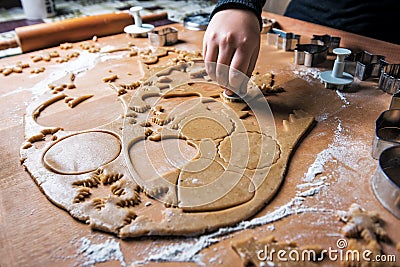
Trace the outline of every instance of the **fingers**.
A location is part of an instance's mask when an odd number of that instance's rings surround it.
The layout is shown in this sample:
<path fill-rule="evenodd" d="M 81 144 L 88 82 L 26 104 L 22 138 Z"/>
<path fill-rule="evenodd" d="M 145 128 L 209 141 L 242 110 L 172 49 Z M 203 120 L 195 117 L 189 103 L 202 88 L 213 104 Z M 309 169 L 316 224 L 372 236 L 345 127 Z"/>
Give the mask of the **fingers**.
<path fill-rule="evenodd" d="M 231 46 L 226 46 L 219 52 L 216 68 L 216 82 L 222 86 L 227 87 L 229 84 L 229 66 L 230 64 L 235 51 L 234 50 Z"/>
<path fill-rule="evenodd" d="M 219 38 L 218 42 L 212 45 L 218 46 L 218 54 L 216 60 L 211 61 L 218 63 L 214 67 L 210 67 L 211 71 L 209 72 L 213 72 L 215 67 L 215 78 L 213 73 L 210 77 L 216 81 L 220 85 L 225 87 L 229 85 L 229 69 L 228 67 L 231 63 L 236 48 L 231 34 L 227 34 L 221 38 Z M 211 57 L 207 56 L 206 58 L 208 59 Z M 215 54 L 214 57 L 213 59 L 215 59 Z"/>
<path fill-rule="evenodd" d="M 205 63 L 206 71 L 210 78 L 215 81 L 217 80 L 216 73 L 216 65 L 212 62 L 216 62 L 218 57 L 219 51 L 219 47 L 213 43 L 212 42 L 206 43 L 208 42 L 204 42 L 203 47 L 203 55 Z"/>
<path fill-rule="evenodd" d="M 234 96 L 236 94 L 231 91 L 232 90 L 227 89 L 224 91 L 226 95 L 230 96 Z"/>
<path fill-rule="evenodd" d="M 223 45 L 221 44 L 216 45 L 213 43 L 206 43 L 204 49 L 205 53 L 204 58 L 206 62 L 206 70 L 211 79 L 215 81 L 220 85 L 229 89 L 233 92 L 241 96 L 245 95 L 247 92 L 247 84 L 257 60 L 259 51 L 259 46 L 244 46 L 237 48 L 233 45 L 229 45 L 229 42 L 225 41 Z M 231 91 L 226 91 L 226 95 L 231 95 Z"/>
<path fill-rule="evenodd" d="M 253 52 L 249 55 L 248 51 L 244 51 L 240 48 L 235 50 L 231 49 L 215 49 L 211 50 L 207 48 L 205 58 L 206 70 L 211 79 L 215 81 L 220 85 L 229 89 L 239 95 L 244 95 L 247 91 L 247 84 L 256 63 L 259 51 L 259 48 L 256 47 Z M 211 60 L 216 57 L 217 55 L 217 60 Z M 230 92 L 225 92 L 229 95 L 230 95 Z"/>
<path fill-rule="evenodd" d="M 231 67 L 229 71 L 229 88 L 240 96 L 245 95 L 247 91 L 248 74 L 252 55 L 250 57 L 247 52 L 240 48 L 236 50 L 231 63 Z"/>
<path fill-rule="evenodd" d="M 248 75 L 246 76 L 251 76 L 252 73 L 256 65 L 259 53 L 260 47 L 258 46 L 251 57 L 248 69 L 246 74 Z"/>

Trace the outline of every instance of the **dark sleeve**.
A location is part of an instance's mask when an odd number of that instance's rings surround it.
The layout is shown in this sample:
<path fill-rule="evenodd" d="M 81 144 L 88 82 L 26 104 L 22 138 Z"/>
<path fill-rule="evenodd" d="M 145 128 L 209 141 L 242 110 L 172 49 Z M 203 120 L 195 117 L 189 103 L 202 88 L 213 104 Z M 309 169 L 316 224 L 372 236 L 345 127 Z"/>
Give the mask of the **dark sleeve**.
<path fill-rule="evenodd" d="M 398 0 L 317 0 L 292 0 L 289 4 L 285 14 L 287 16 L 306 21 L 370 37 L 395 43 L 400 44 L 400 34 L 398 34 L 398 29 L 400 13 L 400 6 Z"/>
<path fill-rule="evenodd" d="M 219 0 L 216 5 L 212 13 L 211 12 L 210 20 L 213 16 L 213 15 L 219 11 L 229 9 L 246 9 L 251 11 L 254 12 L 258 19 L 260 24 L 260 29 L 262 29 L 262 21 L 261 17 L 262 9 L 266 1 L 267 0 Z"/>

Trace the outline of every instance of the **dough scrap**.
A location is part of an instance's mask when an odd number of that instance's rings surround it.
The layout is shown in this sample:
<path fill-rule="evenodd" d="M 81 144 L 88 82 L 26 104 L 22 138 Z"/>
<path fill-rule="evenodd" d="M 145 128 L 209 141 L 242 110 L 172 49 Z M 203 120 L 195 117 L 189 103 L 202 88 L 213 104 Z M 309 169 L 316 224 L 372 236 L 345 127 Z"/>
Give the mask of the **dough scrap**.
<path fill-rule="evenodd" d="M 90 94 L 88 95 L 84 95 L 74 98 L 70 99 L 68 102 L 67 100 L 68 106 L 72 108 L 76 106 L 82 102 L 94 96 L 95 95 Z"/>
<path fill-rule="evenodd" d="M 23 69 L 28 68 L 30 67 L 29 63 L 18 62 L 14 65 L 5 67 L 1 67 L 0 69 L 0 73 L 1 73 L 5 76 L 7 76 L 13 73 L 23 73 Z"/>
<path fill-rule="evenodd" d="M 254 73 L 256 74 L 253 74 L 252 79 L 254 82 L 264 95 L 268 95 L 273 94 L 284 92 L 284 90 L 281 86 L 274 84 L 274 75 L 271 73 L 262 74 L 258 73 Z"/>
<path fill-rule="evenodd" d="M 347 251 L 358 251 L 359 255 L 363 255 L 364 252 L 368 250 L 371 254 L 368 255 L 369 260 L 360 257 L 360 260 L 351 258 L 344 259 L 343 266 L 359 266 L 364 267 L 389 266 L 384 262 L 379 262 L 374 260 L 378 257 L 380 259 L 383 254 L 384 256 L 380 243 L 381 241 L 386 242 L 390 242 L 390 239 L 387 233 L 381 225 L 381 220 L 377 212 L 367 211 L 359 205 L 353 202 L 348 211 L 338 212 L 339 218 L 342 221 L 347 224 L 341 229 L 343 235 L 348 238 L 348 244 L 346 248 Z"/>
<path fill-rule="evenodd" d="M 59 48 L 63 50 L 73 49 L 71 48 L 73 48 L 73 44 L 71 43 L 63 43 L 59 45 Z"/>
<path fill-rule="evenodd" d="M 379 240 L 387 241 L 389 237 L 386 232 L 381 225 L 381 221 L 379 217 L 379 214 L 375 212 L 367 211 L 357 204 L 353 203 L 347 212 L 339 212 L 340 220 L 347 224 L 342 228 L 342 232 L 345 237 L 354 238 L 360 238 L 368 242 L 372 240 L 380 241 Z"/>
<path fill-rule="evenodd" d="M 313 116 L 297 110 L 283 123 L 284 127 L 274 136 L 271 129 L 264 130 L 256 122 L 254 116 L 245 103 L 226 103 L 219 97 L 223 89 L 216 85 L 209 84 L 200 63 L 195 63 L 192 59 L 201 57 L 201 53 L 174 51 L 179 56 L 169 63 L 171 67 L 144 68 L 145 80 L 140 81 L 140 86 L 135 89 L 127 88 L 138 84 L 127 83 L 126 93 L 120 95 L 116 89 L 116 96 L 122 103 L 122 116 L 107 124 L 85 131 L 65 131 L 56 126 L 44 127 L 35 122 L 43 109 L 61 100 L 71 103 L 71 97 L 59 92 L 53 92 L 55 87 L 67 88 L 68 84 L 75 83 L 79 77 L 67 77 L 66 83 L 55 84 L 53 89 L 28 107 L 25 118 L 25 141 L 20 148 L 21 162 L 50 200 L 67 211 L 75 218 L 89 224 L 91 228 L 113 233 L 123 238 L 151 235 L 193 235 L 215 230 L 223 226 L 232 225 L 254 215 L 269 202 L 276 193 L 283 180 L 289 158 L 294 148 L 314 122 Z M 242 153 L 233 153 L 230 157 L 224 152 L 219 151 L 221 142 L 228 147 L 228 139 L 235 135 L 245 135 L 249 133 L 254 140 L 270 140 L 273 146 L 268 146 L 272 151 L 267 160 L 263 160 L 264 153 L 256 153 L 263 164 L 242 165 L 229 162 L 238 162 L 257 146 L 252 145 Z M 104 137 L 90 139 L 90 142 L 75 137 L 90 136 L 93 131 Z M 141 149 L 134 149 L 146 144 L 152 147 L 150 156 Z M 67 150 L 71 147 L 85 148 L 79 154 Z M 240 145 L 232 142 L 230 149 L 235 152 Z M 58 153 L 57 146 L 62 146 L 67 153 Z M 153 204 L 150 209 L 147 204 L 150 200 Z M 166 144 L 173 142 L 171 148 Z M 119 86 L 111 81 L 110 85 Z M 100 78 L 97 84 L 103 84 Z M 52 138 L 46 138 L 50 133 Z"/>

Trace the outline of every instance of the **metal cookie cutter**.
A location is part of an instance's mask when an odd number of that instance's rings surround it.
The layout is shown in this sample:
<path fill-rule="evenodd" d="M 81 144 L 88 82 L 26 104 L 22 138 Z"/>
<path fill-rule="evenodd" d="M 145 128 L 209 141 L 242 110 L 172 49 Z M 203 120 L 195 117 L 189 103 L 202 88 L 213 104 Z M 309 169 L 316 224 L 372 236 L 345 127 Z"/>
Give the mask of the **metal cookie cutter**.
<path fill-rule="evenodd" d="M 333 70 L 331 71 L 326 71 L 321 73 L 320 76 L 321 81 L 325 84 L 325 88 L 330 89 L 343 90 L 344 86 L 348 85 L 352 83 L 354 79 L 352 75 L 344 71 L 345 62 L 344 61 L 345 57 L 351 54 L 350 50 L 343 48 L 334 48 L 333 53 L 337 55 L 337 57 L 334 63 Z"/>
<path fill-rule="evenodd" d="M 379 83 L 379 88 L 386 92 L 390 94 L 394 94 L 400 92 L 400 64 L 386 64 L 388 65 L 384 66 L 380 76 Z"/>
<path fill-rule="evenodd" d="M 363 51 L 358 53 L 355 53 L 346 58 L 346 62 L 345 71 L 349 72 L 362 81 L 367 79 L 371 77 L 377 78 L 380 76 L 382 68 L 388 64 L 384 60 L 385 56 L 373 54 L 367 51 Z"/>
<path fill-rule="evenodd" d="M 244 102 L 244 100 L 238 95 L 234 93 L 232 93 L 232 95 L 228 96 L 224 90 L 222 94 L 224 100 L 228 102 Z"/>
<path fill-rule="evenodd" d="M 390 107 L 390 109 L 400 109 L 400 92 L 399 92 L 397 93 L 396 93 L 393 95 Z"/>
<path fill-rule="evenodd" d="M 274 19 L 269 19 L 265 17 L 262 17 L 262 29 L 261 33 L 264 34 L 269 32 L 272 28 L 276 22 L 276 20 Z"/>
<path fill-rule="evenodd" d="M 299 44 L 301 35 L 299 35 L 292 33 L 288 33 L 278 29 L 274 28 L 272 28 L 267 34 L 267 44 L 270 45 L 274 45 L 278 48 L 276 49 L 281 49 L 285 51 L 291 51 L 295 49 L 297 44 Z"/>
<path fill-rule="evenodd" d="M 375 138 L 373 142 L 372 156 L 374 159 L 378 159 L 383 150 L 384 150 L 391 146 L 400 145 L 400 109 L 392 109 L 383 112 L 379 117 L 376 122 L 375 134 Z"/>
<path fill-rule="evenodd" d="M 172 27 L 167 27 L 159 30 L 152 30 L 154 31 L 148 33 L 148 37 L 149 41 L 152 46 L 166 46 L 175 44 L 178 40 L 178 31 L 176 28 Z"/>
<path fill-rule="evenodd" d="M 378 166 L 376 171 L 372 179 L 372 187 L 375 195 L 382 205 L 387 209 L 400 220 L 400 146 L 393 146 L 383 151 L 379 158 Z"/>
<path fill-rule="evenodd" d="M 312 44 L 316 44 L 326 46 L 328 47 L 328 53 L 333 53 L 333 49 L 338 48 L 340 45 L 341 38 L 340 37 L 336 37 L 326 34 L 324 35 L 313 35 L 313 39 L 312 37 L 311 42 Z"/>
<path fill-rule="evenodd" d="M 294 63 L 298 65 L 304 65 L 307 67 L 312 67 L 317 65 L 321 63 L 326 60 L 327 55 L 328 51 L 328 47 L 323 45 L 311 44 L 297 44 L 296 48 L 294 51 Z"/>

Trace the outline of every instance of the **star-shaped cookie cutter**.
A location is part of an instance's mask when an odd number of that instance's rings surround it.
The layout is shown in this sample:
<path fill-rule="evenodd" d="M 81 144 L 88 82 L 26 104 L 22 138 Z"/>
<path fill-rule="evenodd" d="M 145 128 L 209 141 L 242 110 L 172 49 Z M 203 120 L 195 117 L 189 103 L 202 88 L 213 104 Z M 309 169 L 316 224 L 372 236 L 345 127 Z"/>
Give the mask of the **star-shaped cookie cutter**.
<path fill-rule="evenodd" d="M 314 44 L 326 46 L 328 47 L 328 53 L 331 54 L 333 53 L 333 49 L 338 48 L 340 45 L 341 37 L 333 36 L 326 34 L 324 35 L 313 35 L 313 38 L 311 39 L 311 43 Z"/>
<path fill-rule="evenodd" d="M 385 64 L 382 68 L 380 75 L 379 82 L 379 88 L 386 92 L 386 93 L 393 94 L 400 92 L 400 64 L 388 64 L 385 60 L 383 64 Z"/>
<path fill-rule="evenodd" d="M 380 77 L 382 69 L 387 64 L 385 61 L 385 56 L 381 55 L 376 55 L 371 53 L 367 51 L 360 51 L 362 52 L 354 53 L 346 58 L 345 71 L 351 73 L 357 78 L 362 81 L 366 80 L 371 77 L 376 78 Z"/>

